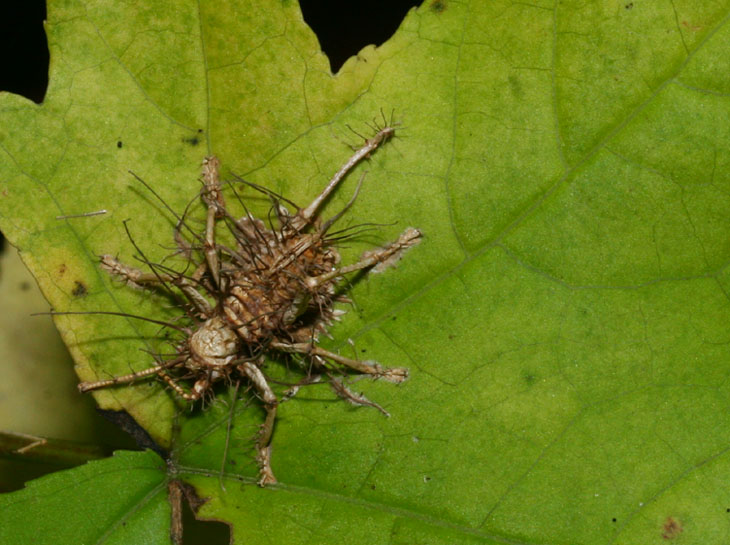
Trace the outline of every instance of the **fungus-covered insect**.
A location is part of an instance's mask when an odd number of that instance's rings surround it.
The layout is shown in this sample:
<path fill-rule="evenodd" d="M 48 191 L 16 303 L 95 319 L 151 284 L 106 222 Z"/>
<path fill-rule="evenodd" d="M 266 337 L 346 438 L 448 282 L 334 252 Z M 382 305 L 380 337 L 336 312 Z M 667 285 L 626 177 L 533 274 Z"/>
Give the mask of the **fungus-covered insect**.
<path fill-rule="evenodd" d="M 366 251 L 355 264 L 339 266 L 340 257 L 333 244 L 343 233 L 330 234 L 331 227 L 354 201 L 363 179 L 345 210 L 324 222 L 318 219 L 318 211 L 325 200 L 349 171 L 394 134 L 394 127 L 386 126 L 377 131 L 336 173 L 321 193 L 307 206 L 292 213 L 282 204 L 291 202 L 266 189 L 244 182 L 271 197 L 277 225 L 267 224 L 248 213 L 242 218 L 234 218 L 226 207 L 219 178 L 219 162 L 214 156 L 204 159 L 201 197 L 207 209 L 206 227 L 202 234 L 196 234 L 187 226 L 184 216 L 178 218 L 175 236 L 180 251 L 190 256 L 201 255 L 193 274 L 189 274 L 148 262 L 149 272 L 127 266 L 110 255 L 102 255 L 102 268 L 136 286 L 160 286 L 172 293 L 172 285 L 182 294 L 180 301 L 192 323 L 187 327 L 167 323 L 185 336 L 176 346 L 175 356 L 148 369 L 104 380 L 78 384 L 82 392 L 128 383 L 146 377 L 159 376 L 181 397 L 191 402 L 212 395 L 212 384 L 221 381 L 247 380 L 263 402 L 267 415 L 256 438 L 261 486 L 276 482 L 270 467 L 270 443 L 279 400 L 274 393 L 262 369 L 266 355 L 293 354 L 305 359 L 309 382 L 314 382 L 316 373 L 327 376 L 338 394 L 354 404 L 380 406 L 353 392 L 331 373 L 338 368 L 348 368 L 356 372 L 397 383 L 407 379 L 406 368 L 385 368 L 375 362 L 351 359 L 318 346 L 318 338 L 342 312 L 332 305 L 343 297 L 337 295 L 337 282 L 346 274 L 388 264 L 397 259 L 403 251 L 419 242 L 421 234 L 416 228 L 408 228 L 393 242 L 383 247 Z M 216 229 L 222 220 L 235 240 L 234 248 L 217 241 Z M 192 233 L 192 242 L 184 241 L 183 229 Z"/>

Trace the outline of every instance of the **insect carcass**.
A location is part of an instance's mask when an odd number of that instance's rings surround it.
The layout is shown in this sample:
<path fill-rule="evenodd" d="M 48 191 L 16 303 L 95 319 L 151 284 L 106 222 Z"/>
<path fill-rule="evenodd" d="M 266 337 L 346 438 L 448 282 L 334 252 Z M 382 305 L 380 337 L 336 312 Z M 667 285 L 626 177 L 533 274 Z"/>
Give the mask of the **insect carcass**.
<path fill-rule="evenodd" d="M 342 311 L 333 307 L 337 299 L 337 283 L 347 274 L 378 266 L 383 267 L 398 259 L 403 252 L 420 241 L 421 231 L 409 227 L 391 244 L 365 252 L 354 264 L 342 266 L 335 245 L 337 237 L 329 232 L 343 212 L 325 221 L 318 219 L 318 210 L 347 173 L 395 134 L 393 126 L 384 126 L 365 142 L 335 174 L 321 193 L 307 206 L 292 213 L 282 204 L 289 201 L 263 188 L 254 186 L 272 198 L 276 224 L 267 224 L 248 213 L 241 218 L 234 218 L 226 207 L 219 178 L 219 161 L 213 156 L 204 159 L 201 197 L 207 209 L 206 225 L 203 234 L 194 234 L 191 244 L 183 241 L 182 231 L 187 228 L 184 217 L 179 217 L 175 237 L 181 251 L 201 256 L 193 274 L 179 273 L 149 262 L 150 272 L 131 267 L 108 255 L 102 256 L 102 267 L 112 274 L 136 285 L 174 287 L 182 294 L 183 305 L 192 323 L 186 327 L 167 324 L 183 333 L 184 337 L 176 346 L 175 356 L 147 369 L 122 376 L 79 384 L 82 392 L 128 383 L 149 376 L 159 376 L 181 397 L 191 402 L 212 394 L 212 385 L 218 381 L 248 380 L 264 404 L 266 416 L 256 440 L 261 486 L 276 482 L 270 467 L 270 445 L 279 399 L 271 388 L 262 368 L 266 356 L 293 354 L 307 361 L 307 372 L 324 374 L 329 377 L 336 392 L 353 403 L 378 406 L 350 390 L 331 373 L 336 369 L 347 368 L 355 372 L 398 383 L 408 378 L 407 368 L 386 368 L 375 362 L 348 358 L 319 346 L 318 339 Z M 235 239 L 235 248 L 216 242 L 216 228 L 223 221 Z"/>

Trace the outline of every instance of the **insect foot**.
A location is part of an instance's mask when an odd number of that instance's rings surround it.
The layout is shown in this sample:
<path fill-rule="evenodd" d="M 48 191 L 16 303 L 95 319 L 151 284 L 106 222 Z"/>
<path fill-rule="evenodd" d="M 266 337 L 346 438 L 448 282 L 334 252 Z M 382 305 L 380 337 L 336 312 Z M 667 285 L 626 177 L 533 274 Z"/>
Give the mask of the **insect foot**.
<path fill-rule="evenodd" d="M 238 199 L 234 183 L 264 193 L 273 203 L 266 223 L 247 212 L 242 218 L 232 215 L 226 205 L 219 176 L 219 161 L 213 156 L 203 161 L 201 200 L 207 211 L 204 232 L 192 230 L 185 214 L 178 216 L 174 237 L 179 253 L 191 261 L 181 273 L 166 265 L 153 263 L 141 256 L 149 271 L 141 271 L 107 255 L 101 257 L 101 268 L 135 288 L 160 288 L 176 301 L 187 319 L 170 323 L 137 316 L 131 317 L 157 323 L 177 332 L 174 353 L 156 356 L 156 365 L 129 374 L 78 384 L 81 392 L 121 385 L 156 375 L 180 397 L 190 402 L 213 397 L 216 382 L 246 381 L 260 401 L 266 415 L 255 440 L 261 487 L 276 482 L 271 465 L 271 442 L 279 403 L 293 396 L 299 387 L 327 378 L 336 394 L 352 404 L 374 407 L 387 414 L 381 406 L 350 390 L 341 378 L 346 370 L 399 384 L 408 378 L 407 368 L 386 368 L 375 362 L 351 359 L 320 347 L 317 340 L 344 311 L 333 307 L 342 298 L 337 285 L 347 275 L 364 270 L 383 271 L 400 259 L 407 250 L 420 242 L 422 233 L 409 226 L 394 242 L 365 252 L 356 263 L 341 266 L 336 244 L 356 234 L 350 227 L 331 233 L 331 228 L 354 201 L 362 183 L 362 176 L 352 200 L 343 211 L 323 223 L 317 215 L 324 201 L 353 168 L 394 135 L 394 126 L 384 126 L 348 159 L 309 206 L 301 208 L 269 190 L 240 179 L 229 184 Z M 300 362 L 307 375 L 296 387 L 276 396 L 265 373 L 265 361 L 284 357 Z M 220 228 L 229 230 L 225 239 L 235 244 L 217 242 Z M 283 203 L 297 208 L 292 214 Z"/>

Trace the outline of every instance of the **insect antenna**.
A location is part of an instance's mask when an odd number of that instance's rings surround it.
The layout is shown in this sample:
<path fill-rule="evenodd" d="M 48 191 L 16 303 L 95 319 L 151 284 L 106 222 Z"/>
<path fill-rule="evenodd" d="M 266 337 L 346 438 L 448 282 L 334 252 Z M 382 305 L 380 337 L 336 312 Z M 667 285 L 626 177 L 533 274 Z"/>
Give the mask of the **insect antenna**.
<path fill-rule="evenodd" d="M 403 129 L 401 123 L 395 121 L 395 108 L 391 109 L 391 112 L 389 118 L 385 115 L 383 108 L 381 106 L 380 111 L 380 121 L 376 116 L 372 118 L 371 124 L 367 124 L 370 128 L 377 132 L 381 131 L 389 127 L 394 128 Z M 380 124 L 382 119 L 382 125 Z"/>
<path fill-rule="evenodd" d="M 166 250 L 170 250 L 173 252 L 171 255 L 165 256 L 161 262 L 156 265 L 172 276 L 194 280 L 194 277 L 188 275 L 188 273 L 195 263 L 192 254 L 192 250 L 197 250 L 199 247 L 190 245 L 187 249 L 183 250 L 179 245 L 176 247 L 171 247 L 164 245 L 159 246 Z M 174 256 L 177 256 L 182 254 L 186 262 L 184 268 L 180 271 L 164 264 L 165 262 Z M 192 273 L 194 276 L 195 272 Z"/>
<path fill-rule="evenodd" d="M 362 186 L 363 181 L 368 171 L 364 171 L 358 182 L 355 190 L 353 195 L 340 212 L 326 221 L 320 229 L 320 236 L 324 236 L 332 225 L 341 218 L 346 211 L 353 205 L 359 193 Z"/>
<path fill-rule="evenodd" d="M 150 264 L 149 262 L 144 259 L 139 258 L 135 256 L 135 259 L 145 264 L 145 265 L 152 266 L 160 271 L 169 275 L 174 276 L 184 277 L 184 274 L 169 266 L 159 263 Z"/>
<path fill-rule="evenodd" d="M 139 350 L 153 357 L 157 361 L 166 361 L 166 358 L 170 358 L 180 356 L 180 352 L 167 353 L 157 352 L 147 349 L 140 348 Z"/>
<path fill-rule="evenodd" d="M 179 225 L 184 225 L 186 228 L 194 237 L 199 238 L 199 236 L 191 229 L 187 225 L 184 221 L 184 217 L 179 216 L 166 202 L 151 186 L 135 173 L 130 170 L 128 172 L 138 181 L 143 184 L 146 189 L 151 192 L 177 221 Z M 186 210 L 187 213 L 187 207 Z"/>
<path fill-rule="evenodd" d="M 265 236 L 259 228 L 257 221 L 250 213 L 245 206 L 246 215 L 249 220 L 249 223 L 256 239 L 263 245 L 267 253 L 271 255 L 272 251 L 269 244 L 269 240 Z M 238 239 L 240 243 L 244 243 L 250 247 L 249 235 L 241 228 L 238 222 L 235 222 L 238 227 L 239 231 L 243 235 L 243 240 Z"/>
<path fill-rule="evenodd" d="M 191 333 L 189 329 L 167 322 L 150 318 L 127 313 L 110 311 L 51 311 L 47 312 L 32 313 L 31 316 L 48 315 L 54 316 L 67 315 L 110 315 L 136 319 L 153 323 L 174 329 L 187 335 Z"/>
<path fill-rule="evenodd" d="M 248 241 L 248 235 L 241 227 L 238 222 L 239 221 L 226 211 L 224 218 L 223 218 L 229 230 L 236 240 L 243 247 L 245 246 L 250 255 L 252 259 L 254 254 L 251 254 L 250 244 Z M 244 210 L 246 214 L 246 217 L 251 218 L 250 214 L 244 206 Z"/>
<path fill-rule="evenodd" d="M 242 184 L 247 185 L 253 189 L 267 195 L 270 199 L 277 214 L 277 217 L 282 224 L 282 229 L 285 227 L 294 229 L 291 225 L 291 219 L 282 215 L 280 206 L 281 200 L 298 210 L 300 209 L 297 204 L 282 195 L 257 184 L 249 182 L 234 174 L 235 181 Z M 231 188 L 239 203 L 243 208 L 248 218 L 253 217 L 234 186 L 232 181 L 227 182 Z M 270 217 L 271 213 L 271 208 L 269 211 L 269 225 L 272 232 L 276 233 L 278 232 L 274 227 Z M 269 243 L 264 237 L 258 236 L 266 247 L 270 254 Z M 252 225 L 258 235 L 260 234 L 257 226 L 252 221 Z M 243 233 L 244 237 L 247 234 Z"/>
<path fill-rule="evenodd" d="M 371 131 L 375 133 L 379 132 L 380 129 L 378 124 L 375 118 L 373 118 L 372 122 L 365 122 L 365 124 Z"/>
<path fill-rule="evenodd" d="M 381 116 L 383 120 L 383 122 L 386 126 L 388 124 L 388 120 L 387 122 L 382 106 L 380 109 Z M 390 124 L 392 125 L 394 120 L 395 110 L 396 109 L 392 108 L 390 118 Z"/>
<path fill-rule="evenodd" d="M 236 219 L 227 212 L 224 220 L 229 230 L 248 256 L 248 261 L 240 254 L 223 246 L 218 246 L 226 249 L 232 255 L 239 256 L 242 266 L 247 266 L 257 263 L 261 268 L 266 268 L 266 264 L 258 254 L 258 253 L 251 243 L 246 232 L 242 230 Z"/>
<path fill-rule="evenodd" d="M 280 194 L 276 192 L 258 184 L 248 181 L 237 175 L 233 174 L 235 181 L 244 185 L 251 187 L 251 188 L 279 201 L 283 201 L 292 206 L 298 209 L 299 208 L 297 204 Z M 227 182 L 232 186 L 232 182 Z"/>
<path fill-rule="evenodd" d="M 387 227 L 397 225 L 397 222 L 384 223 L 372 222 L 365 222 L 345 227 L 335 231 L 330 232 L 330 235 L 340 235 L 348 231 L 360 228 L 365 228 L 368 230 L 378 230 L 377 228 L 383 227 Z"/>
<path fill-rule="evenodd" d="M 189 277 L 183 274 L 163 265 L 154 263 L 148 260 L 140 248 L 133 239 L 127 225 L 127 219 L 124 224 L 125 229 L 130 240 L 135 249 L 140 253 L 141 259 L 137 258 L 148 266 L 158 281 L 163 287 L 166 293 L 180 306 L 185 309 L 189 317 L 194 317 L 194 313 L 189 311 L 189 302 L 196 306 L 194 301 L 197 297 L 190 298 L 196 295 L 195 293 L 188 293 L 184 282 L 181 282 L 182 279 L 200 286 L 209 291 L 211 290 L 198 279 L 193 276 Z M 158 271 L 158 269 L 171 271 L 173 278 L 172 283 L 187 295 L 189 300 L 185 300 L 168 286 L 169 280 L 165 280 Z"/>
<path fill-rule="evenodd" d="M 203 237 L 192 230 L 188 225 L 186 221 L 192 205 L 201 197 L 201 193 L 198 193 L 194 198 L 188 201 L 182 214 L 176 224 L 174 232 L 174 238 L 181 251 L 191 253 L 193 246 L 181 236 L 181 228 L 184 227 L 189 231 L 198 242 L 203 243 Z"/>
<path fill-rule="evenodd" d="M 385 224 L 373 223 L 365 223 L 361 224 L 358 224 L 336 231 L 329 233 L 325 239 L 328 243 L 346 241 L 360 236 L 365 233 L 373 231 L 378 231 L 380 227 L 396 225 L 393 223 Z"/>
<path fill-rule="evenodd" d="M 269 246 L 269 242 L 264 235 L 260 231 L 257 225 L 254 217 L 251 213 L 233 184 L 229 180 L 228 184 L 231 188 L 237 200 L 242 207 L 245 213 L 245 217 L 249 219 L 249 222 L 253 230 L 256 237 L 266 249 L 267 253 L 271 254 L 271 249 Z M 235 237 L 242 245 L 250 246 L 249 235 L 241 227 L 238 221 L 232 218 L 236 226 L 236 230 L 240 233 L 243 238 Z M 237 181 L 253 187 L 256 185 L 237 177 Z M 252 255 L 256 252 L 252 249 L 251 251 Z"/>
<path fill-rule="evenodd" d="M 344 125 L 353 133 L 360 138 L 365 141 L 367 141 L 367 138 L 363 135 L 357 131 L 348 124 Z M 355 150 L 359 147 L 355 145 L 350 145 L 350 147 L 354 150 Z"/>
<path fill-rule="evenodd" d="M 335 292 L 334 299 L 339 302 L 345 303 L 351 305 L 356 309 L 358 308 L 354 301 L 345 295 L 353 289 L 354 285 L 361 276 L 367 274 L 366 270 L 361 270 L 350 276 L 343 276 L 339 277 L 338 282 L 335 287 Z"/>
<path fill-rule="evenodd" d="M 127 224 L 129 220 L 124 220 L 123 225 L 126 233 L 132 245 L 139 253 L 141 257 L 141 261 L 145 263 L 150 269 L 164 289 L 173 299 L 179 303 L 183 302 L 178 295 L 168 286 L 166 281 L 161 277 L 156 268 L 161 265 L 154 264 L 146 258 L 145 254 L 137 244 L 132 236 Z"/>
<path fill-rule="evenodd" d="M 272 212 L 276 211 L 277 220 L 280 217 L 279 210 L 280 205 L 278 201 L 272 198 L 272 206 L 269 210 L 267 214 L 267 219 L 269 226 L 271 232 L 277 232 L 277 230 L 274 226 L 272 219 Z"/>
<path fill-rule="evenodd" d="M 243 255 L 242 255 L 236 251 L 225 245 L 217 244 L 217 248 L 223 253 L 227 255 L 237 262 L 240 267 L 246 266 L 250 262 L 245 259 Z"/>
<path fill-rule="evenodd" d="M 179 271 L 169 266 L 157 263 L 151 264 L 143 260 L 139 260 L 141 261 L 149 266 L 153 266 L 163 272 L 172 277 L 176 280 L 183 279 L 200 287 L 205 288 L 204 283 L 198 278 L 193 275 L 189 275 L 184 272 Z M 189 263 L 185 269 L 189 269 Z M 175 284 L 174 279 L 171 283 Z"/>

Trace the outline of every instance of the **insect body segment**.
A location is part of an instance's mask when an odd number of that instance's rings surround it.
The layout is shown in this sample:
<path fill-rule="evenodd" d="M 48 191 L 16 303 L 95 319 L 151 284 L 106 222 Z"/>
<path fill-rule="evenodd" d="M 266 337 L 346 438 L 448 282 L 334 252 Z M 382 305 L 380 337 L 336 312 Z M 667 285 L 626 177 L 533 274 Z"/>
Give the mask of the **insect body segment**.
<path fill-rule="evenodd" d="M 177 287 L 184 297 L 186 311 L 193 324 L 187 327 L 176 327 L 186 336 L 176 347 L 176 356 L 149 369 L 105 380 L 80 383 L 79 390 L 86 391 L 122 384 L 153 375 L 159 376 L 181 397 L 192 402 L 211 394 L 214 382 L 243 378 L 251 384 L 264 405 L 266 416 L 256 440 L 261 486 L 276 482 L 270 466 L 270 443 L 279 402 L 262 370 L 266 355 L 295 354 L 309 362 L 307 384 L 317 382 L 319 374 L 327 375 L 336 393 L 354 404 L 374 406 L 385 412 L 380 406 L 353 392 L 332 373 L 341 368 L 399 383 L 409 376 L 406 368 L 385 368 L 374 362 L 351 359 L 319 347 L 318 340 L 343 311 L 333 308 L 337 299 L 337 283 L 343 276 L 363 269 L 385 267 L 397 260 L 404 251 L 420 241 L 421 232 L 410 227 L 395 241 L 383 247 L 367 251 L 357 263 L 339 267 L 340 256 L 326 232 L 341 214 L 322 224 L 316 216 L 323 202 L 352 168 L 393 135 L 394 127 L 386 127 L 379 130 L 340 168 L 321 193 L 306 208 L 300 208 L 292 215 L 270 191 L 254 186 L 274 198 L 274 210 L 280 224 L 276 229 L 248 214 L 237 220 L 227 212 L 218 175 L 219 161 L 213 156 L 204 160 L 202 199 L 207 208 L 205 233 L 193 236 L 192 245 L 184 243 L 181 236 L 185 218 L 179 218 L 175 239 L 182 252 L 199 253 L 203 257 L 191 277 L 168 269 L 148 262 L 152 272 L 144 272 L 126 265 L 107 255 L 102 257 L 102 268 L 133 285 Z M 216 243 L 216 229 L 222 219 L 235 238 L 237 247 L 230 249 Z M 180 382 L 192 379 L 192 386 L 185 387 Z M 294 389 L 281 400 L 291 397 Z"/>

